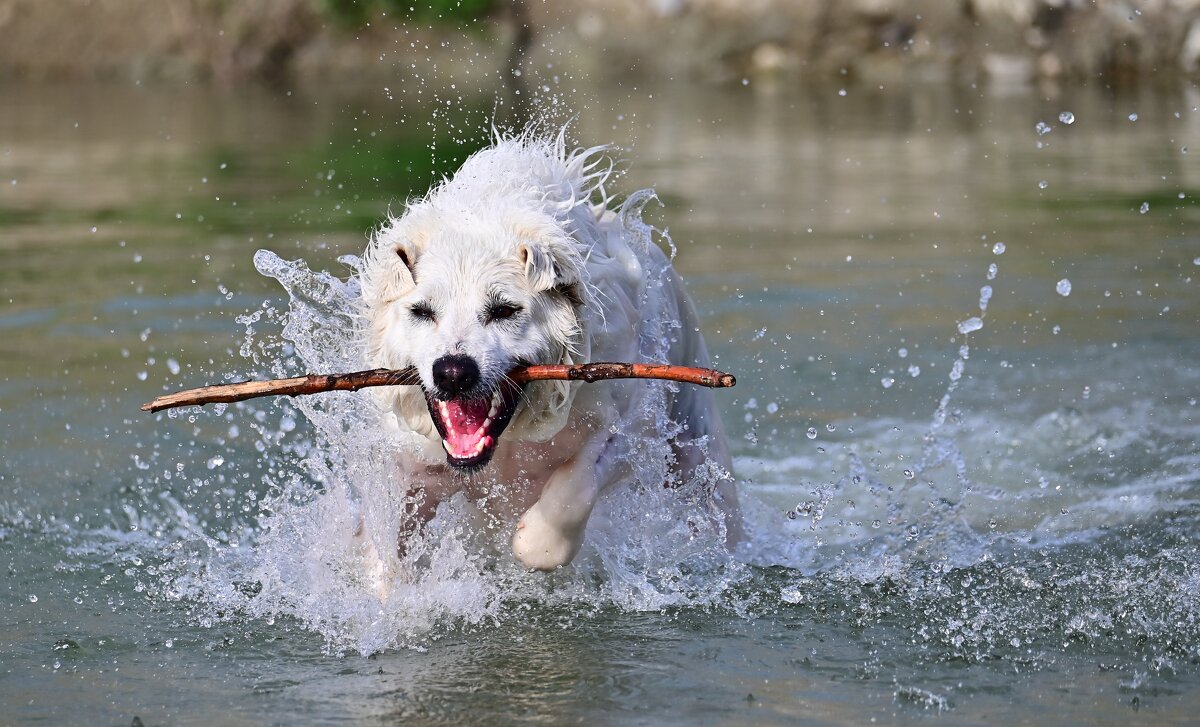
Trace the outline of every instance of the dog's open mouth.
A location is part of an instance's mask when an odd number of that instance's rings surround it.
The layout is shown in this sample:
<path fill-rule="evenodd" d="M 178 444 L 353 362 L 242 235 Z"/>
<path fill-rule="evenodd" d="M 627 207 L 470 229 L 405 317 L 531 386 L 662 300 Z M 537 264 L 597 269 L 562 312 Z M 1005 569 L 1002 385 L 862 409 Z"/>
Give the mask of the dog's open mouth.
<path fill-rule="evenodd" d="M 425 395 L 431 417 L 442 439 L 448 463 L 457 468 L 468 469 L 482 467 L 490 460 L 500 436 L 514 414 L 520 399 L 521 388 L 509 382 L 502 382 L 490 395 L 480 396 L 466 395 L 442 400 L 426 390 Z"/>

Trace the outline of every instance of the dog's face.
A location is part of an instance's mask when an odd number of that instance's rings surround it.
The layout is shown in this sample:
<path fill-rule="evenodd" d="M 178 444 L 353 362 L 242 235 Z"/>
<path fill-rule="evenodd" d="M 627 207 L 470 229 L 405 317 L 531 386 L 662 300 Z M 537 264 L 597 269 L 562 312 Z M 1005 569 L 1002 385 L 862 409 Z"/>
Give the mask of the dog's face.
<path fill-rule="evenodd" d="M 383 228 L 368 256 L 362 282 L 370 326 L 369 357 L 374 364 L 392 368 L 415 367 L 421 375 L 422 386 L 401 388 L 393 407 L 410 428 L 430 438 L 439 437 L 449 465 L 465 470 L 487 464 L 507 427 L 530 430 L 563 404 L 564 389 L 544 385 L 518 386 L 506 376 L 516 365 L 565 362 L 580 342 L 580 267 L 573 242 L 554 220 L 494 211 L 483 215 L 467 211 L 447 219 L 444 210 L 417 208 Z"/>

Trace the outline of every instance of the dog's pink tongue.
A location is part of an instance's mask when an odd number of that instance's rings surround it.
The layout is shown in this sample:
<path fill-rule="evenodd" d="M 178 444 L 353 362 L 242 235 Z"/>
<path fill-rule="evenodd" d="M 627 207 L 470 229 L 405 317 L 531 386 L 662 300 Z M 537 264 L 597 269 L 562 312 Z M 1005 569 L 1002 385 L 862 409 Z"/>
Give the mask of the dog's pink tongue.
<path fill-rule="evenodd" d="M 451 400 L 444 403 L 442 411 L 446 434 L 445 440 L 453 456 L 463 458 L 471 457 L 480 453 L 479 443 L 487 436 L 485 424 L 491 404 L 486 400 Z"/>

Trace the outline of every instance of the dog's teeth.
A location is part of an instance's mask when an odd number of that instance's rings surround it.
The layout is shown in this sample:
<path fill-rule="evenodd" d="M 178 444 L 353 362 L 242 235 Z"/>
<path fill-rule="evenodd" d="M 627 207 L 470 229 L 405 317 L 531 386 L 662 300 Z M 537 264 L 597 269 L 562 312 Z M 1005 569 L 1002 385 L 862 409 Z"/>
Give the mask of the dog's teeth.
<path fill-rule="evenodd" d="M 493 404 L 490 409 L 488 413 L 488 422 L 497 415 L 498 411 L 497 405 Z"/>
<path fill-rule="evenodd" d="M 474 434 L 474 436 L 480 438 L 480 442 L 487 431 L 487 422 L 486 422 L 478 428 Z"/>
<path fill-rule="evenodd" d="M 481 453 L 485 447 L 485 439 L 480 439 L 477 443 L 474 449 L 475 454 Z"/>
<path fill-rule="evenodd" d="M 485 430 L 490 427 L 493 422 L 492 416 L 488 416 L 483 423 L 480 428 L 481 431 Z"/>
<path fill-rule="evenodd" d="M 443 447 L 447 453 L 453 455 L 450 444 L 446 440 L 442 440 Z"/>

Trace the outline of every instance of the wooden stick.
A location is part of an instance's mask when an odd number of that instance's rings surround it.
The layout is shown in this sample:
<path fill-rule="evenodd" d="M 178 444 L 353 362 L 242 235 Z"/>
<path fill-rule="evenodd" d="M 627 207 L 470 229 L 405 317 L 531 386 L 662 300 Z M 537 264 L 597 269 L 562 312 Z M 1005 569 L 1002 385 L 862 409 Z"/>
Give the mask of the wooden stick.
<path fill-rule="evenodd" d="M 292 378 L 213 385 L 161 396 L 141 406 L 142 411 L 154 412 L 181 406 L 236 402 L 271 395 L 303 395 L 332 391 L 351 391 L 374 386 L 413 385 L 421 383 L 415 368 L 398 370 L 380 369 L 338 374 L 315 374 Z M 517 384 L 543 380 L 560 380 L 594 382 L 603 380 L 641 378 L 669 380 L 714 388 L 734 387 L 736 380 L 732 374 L 710 369 L 660 364 L 642 364 L 600 362 L 578 365 L 534 365 L 515 368 L 508 377 Z"/>

